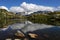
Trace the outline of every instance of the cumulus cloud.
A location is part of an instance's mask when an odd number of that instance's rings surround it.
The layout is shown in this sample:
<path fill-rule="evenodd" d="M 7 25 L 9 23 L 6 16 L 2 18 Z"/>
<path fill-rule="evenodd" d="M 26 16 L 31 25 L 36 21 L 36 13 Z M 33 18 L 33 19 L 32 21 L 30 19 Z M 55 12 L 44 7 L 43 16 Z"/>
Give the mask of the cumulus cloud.
<path fill-rule="evenodd" d="M 5 10 L 9 11 L 8 8 L 4 6 L 0 6 L 0 9 L 7 9 Z"/>
<path fill-rule="evenodd" d="M 28 12 L 28 14 L 33 13 L 31 12 L 42 11 L 54 11 L 56 9 L 54 7 L 50 7 L 46 6 L 38 5 L 30 3 L 23 2 L 20 6 L 14 6 L 10 8 L 10 11 L 15 12 Z"/>
<path fill-rule="evenodd" d="M 37 11 L 54 11 L 54 7 L 50 7 L 46 6 L 38 5 L 30 3 L 23 2 L 21 5 L 21 7 L 23 7 L 26 11 L 30 12 L 30 11 L 34 12 Z"/>
<path fill-rule="evenodd" d="M 58 7 L 53 7 L 40 5 L 30 3 L 23 2 L 23 3 L 19 5 L 21 6 L 13 6 L 9 8 L 9 11 L 14 12 L 25 12 L 26 15 L 28 11 L 28 14 L 39 11 L 53 11 L 51 12 L 58 10 L 60 10 L 60 6 Z M 8 8 L 4 6 L 0 6 L 0 9 L 4 9 L 8 10 Z"/>
<path fill-rule="evenodd" d="M 58 6 L 56 10 L 56 11 L 60 11 L 60 6 Z"/>
<path fill-rule="evenodd" d="M 15 7 L 11 7 L 10 10 L 12 12 L 24 12 L 24 9 L 21 7 L 13 6 Z"/>
<path fill-rule="evenodd" d="M 60 6 L 56 7 L 60 9 Z"/>

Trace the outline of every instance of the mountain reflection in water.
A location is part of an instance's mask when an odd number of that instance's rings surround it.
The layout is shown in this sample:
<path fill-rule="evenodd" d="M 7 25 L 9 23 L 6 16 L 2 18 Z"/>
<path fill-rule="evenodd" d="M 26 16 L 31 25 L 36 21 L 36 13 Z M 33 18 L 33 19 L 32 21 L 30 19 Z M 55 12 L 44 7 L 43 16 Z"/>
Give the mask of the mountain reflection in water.
<path fill-rule="evenodd" d="M 24 22 L 26 23 L 16 23 L 12 25 L 9 25 L 8 29 L 10 27 L 12 29 L 21 29 L 23 32 L 32 31 L 40 29 L 48 28 L 53 27 L 55 27 L 51 25 L 39 24 L 34 24 L 29 21 Z"/>
<path fill-rule="evenodd" d="M 39 34 L 40 32 L 40 34 L 43 33 L 50 35 L 51 35 L 52 32 L 52 36 L 53 35 L 57 34 L 55 35 L 60 37 L 59 34 L 60 36 L 60 27 L 50 25 L 40 24 L 34 24 L 28 21 L 28 24 L 21 23 L 17 23 L 10 25 L 6 28 L 0 29 L 0 39 L 3 39 L 9 37 L 7 36 L 12 37 L 13 37 L 16 32 L 16 31 L 21 29 L 24 33 L 26 33 L 30 31 L 34 32 L 37 31 L 35 32 Z"/>

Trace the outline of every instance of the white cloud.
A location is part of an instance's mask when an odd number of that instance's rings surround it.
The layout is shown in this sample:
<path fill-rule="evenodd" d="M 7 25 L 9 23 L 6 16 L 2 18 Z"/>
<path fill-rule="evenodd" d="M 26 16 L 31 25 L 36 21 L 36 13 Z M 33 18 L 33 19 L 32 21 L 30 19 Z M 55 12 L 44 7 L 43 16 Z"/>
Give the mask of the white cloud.
<path fill-rule="evenodd" d="M 0 6 L 0 9 L 7 9 L 5 10 L 9 11 L 8 8 L 4 6 Z"/>
<path fill-rule="evenodd" d="M 54 7 L 43 6 L 30 3 L 23 2 L 20 6 L 15 6 L 10 8 L 10 11 L 15 12 L 25 12 L 23 11 L 27 12 L 27 10 L 29 15 L 31 12 L 42 11 L 54 11 Z"/>
<path fill-rule="evenodd" d="M 21 7 L 13 6 L 15 7 L 11 7 L 10 10 L 10 11 L 15 12 L 24 12 L 24 9 Z"/>
<path fill-rule="evenodd" d="M 58 10 L 60 10 L 60 6 L 56 7 L 57 8 L 53 7 L 45 6 L 35 4 L 23 2 L 20 6 L 13 6 L 9 8 L 9 11 L 13 12 L 28 12 L 28 15 L 29 14 L 37 11 L 53 11 L 51 12 Z M 8 8 L 4 6 L 0 6 L 0 9 L 4 9 L 8 10 Z M 27 14 L 27 13 L 24 13 L 26 14 Z"/>
<path fill-rule="evenodd" d="M 21 8 L 22 6 L 25 10 L 30 12 L 31 10 L 32 12 L 39 11 L 54 11 L 54 7 L 50 7 L 46 6 L 38 5 L 30 3 L 23 2 L 21 5 Z"/>
<path fill-rule="evenodd" d="M 58 6 L 56 10 L 59 11 L 60 11 L 60 6 Z"/>
<path fill-rule="evenodd" d="M 56 7 L 60 9 L 60 6 Z"/>

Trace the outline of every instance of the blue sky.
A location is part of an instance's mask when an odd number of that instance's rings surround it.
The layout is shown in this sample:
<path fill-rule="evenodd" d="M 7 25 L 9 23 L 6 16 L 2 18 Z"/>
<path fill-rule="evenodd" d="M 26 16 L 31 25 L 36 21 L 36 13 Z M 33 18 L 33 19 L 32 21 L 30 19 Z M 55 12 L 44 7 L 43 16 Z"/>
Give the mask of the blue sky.
<path fill-rule="evenodd" d="M 50 6 L 51 6 L 55 7 L 60 6 L 60 0 L 0 0 L 0 6 L 5 6 L 9 8 L 12 6 L 18 6 L 23 2 L 31 3 L 39 5 Z"/>

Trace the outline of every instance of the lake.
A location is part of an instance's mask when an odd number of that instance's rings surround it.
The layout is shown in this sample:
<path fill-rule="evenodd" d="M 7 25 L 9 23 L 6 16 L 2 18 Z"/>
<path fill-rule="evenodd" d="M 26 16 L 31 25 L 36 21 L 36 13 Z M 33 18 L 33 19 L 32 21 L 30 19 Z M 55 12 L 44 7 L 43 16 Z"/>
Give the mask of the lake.
<path fill-rule="evenodd" d="M 9 37 L 7 36 L 13 37 L 13 36 L 16 32 L 18 30 L 22 30 L 24 34 L 25 33 L 30 31 L 34 32 L 35 30 L 46 30 L 46 32 L 46 33 L 49 32 L 48 33 L 53 31 L 55 34 L 55 30 L 59 35 L 60 29 L 60 27 L 58 26 L 56 26 L 44 24 L 33 23 L 29 21 L 24 21 L 26 22 L 22 22 L 18 23 L 19 22 L 8 25 L 8 27 L 4 28 L 0 28 L 0 39 L 3 40 L 3 39 Z M 48 31 L 47 32 L 47 29 L 50 30 Z M 42 31 L 44 32 L 45 32 L 45 31 Z M 37 31 L 37 32 L 38 32 L 39 31 Z"/>
<path fill-rule="evenodd" d="M 11 27 L 13 29 L 20 29 L 25 32 L 29 31 L 33 31 L 39 29 L 50 28 L 55 26 L 51 25 L 41 24 L 33 23 L 29 21 L 25 21 L 25 23 L 16 23 L 8 26 Z"/>

